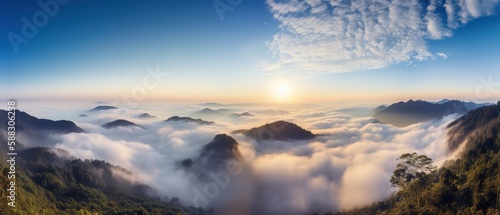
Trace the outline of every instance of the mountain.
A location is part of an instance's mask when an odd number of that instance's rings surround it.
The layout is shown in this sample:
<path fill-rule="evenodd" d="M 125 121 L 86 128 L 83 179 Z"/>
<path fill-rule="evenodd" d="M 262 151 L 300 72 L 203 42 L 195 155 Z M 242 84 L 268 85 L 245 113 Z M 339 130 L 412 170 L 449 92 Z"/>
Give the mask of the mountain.
<path fill-rule="evenodd" d="M 238 148 L 238 142 L 230 136 L 225 134 L 217 134 L 212 141 L 204 145 L 202 149 L 201 153 L 198 159 L 205 160 L 211 164 L 216 165 L 223 161 L 230 160 L 228 159 L 240 160 L 242 156 Z"/>
<path fill-rule="evenodd" d="M 235 113 L 230 115 L 230 116 L 239 117 L 247 117 L 254 116 L 250 113 L 248 112 L 244 112 L 240 114 Z"/>
<path fill-rule="evenodd" d="M 117 120 L 103 124 L 102 127 L 109 129 L 111 128 L 122 127 L 137 127 L 144 128 L 132 122 L 123 119 L 119 119 Z"/>
<path fill-rule="evenodd" d="M 167 122 L 177 122 L 192 123 L 196 123 L 202 125 L 211 125 L 215 123 L 211 121 L 205 121 L 201 119 L 196 119 L 189 117 L 185 117 L 173 116 L 164 121 Z"/>
<path fill-rule="evenodd" d="M 194 117 L 195 116 L 199 118 L 203 118 L 213 120 L 218 119 L 218 118 L 226 116 L 227 114 L 222 111 L 216 110 L 209 108 L 205 108 L 201 110 L 194 113 Z"/>
<path fill-rule="evenodd" d="M 410 182 L 409 186 L 420 189 L 418 193 L 411 189 L 401 189 L 383 201 L 375 202 L 370 205 L 348 211 L 327 214 L 345 215 L 378 214 L 500 214 L 500 131 L 500 102 L 496 104 L 475 109 L 449 124 L 450 146 L 454 148 L 463 143 L 463 149 L 456 160 L 448 160 L 437 170 L 433 171 L 421 180 Z"/>
<path fill-rule="evenodd" d="M 156 118 L 156 117 L 147 113 L 143 113 L 139 115 L 136 117 L 143 119 L 147 119 Z"/>
<path fill-rule="evenodd" d="M 482 135 L 487 135 L 489 136 L 494 135 L 490 132 L 496 132 L 500 131 L 496 128 L 500 123 L 500 102 L 499 104 L 482 107 L 471 111 L 467 114 L 463 116 L 449 124 L 447 128 L 449 129 L 448 134 L 449 140 L 448 138 L 449 149 L 453 151 L 470 136 L 473 134 Z"/>
<path fill-rule="evenodd" d="M 215 171 L 226 168 L 227 162 L 232 161 L 241 161 L 242 157 L 241 153 L 238 148 L 239 144 L 235 139 L 228 135 L 224 134 L 217 134 L 210 142 L 205 144 L 200 152 L 200 154 L 196 157 L 194 159 L 188 158 L 178 162 L 178 166 L 185 169 L 189 170 L 196 174 L 201 178 L 208 177 L 205 173 L 209 170 L 213 170 Z"/>
<path fill-rule="evenodd" d="M 244 113 L 239 114 L 239 116 L 243 116 L 247 117 L 254 116 L 252 114 L 248 112 L 244 112 Z"/>
<path fill-rule="evenodd" d="M 242 133 L 251 138 L 258 140 L 303 140 L 315 138 L 316 135 L 309 131 L 302 128 L 296 124 L 284 121 L 274 121 L 276 122 L 269 123 L 261 126 L 253 128 L 249 130 L 237 130 L 233 133 Z"/>
<path fill-rule="evenodd" d="M 56 121 L 45 119 L 40 119 L 36 117 L 30 115 L 22 111 L 16 110 L 15 115 L 16 131 L 20 132 L 44 134 L 49 133 L 61 134 L 72 133 L 81 133 L 86 131 L 77 126 L 74 122 L 66 120 L 60 120 Z M 6 130 L 7 128 L 8 116 L 8 112 L 4 110 L 0 110 L 0 128 Z"/>
<path fill-rule="evenodd" d="M 196 114 L 221 114 L 221 113 L 217 111 L 210 108 L 205 108 L 195 113 Z"/>
<path fill-rule="evenodd" d="M 373 117 L 383 122 L 391 124 L 400 127 L 404 127 L 416 123 L 441 118 L 447 115 L 456 113 L 460 114 L 464 114 L 476 108 L 484 106 L 487 104 L 478 104 L 471 102 L 465 102 L 456 100 L 442 101 L 445 103 L 435 103 L 419 100 L 410 100 L 406 102 L 400 102 L 393 104 L 382 110 L 375 113 Z"/>
<path fill-rule="evenodd" d="M 384 105 L 381 105 L 377 107 L 372 111 L 375 113 L 376 113 L 384 110 L 388 107 Z"/>
<path fill-rule="evenodd" d="M 50 134 L 57 134 L 80 133 L 85 132 L 82 128 L 78 127 L 74 122 L 66 120 L 60 120 L 56 121 L 47 119 L 40 119 L 36 117 L 30 115 L 22 111 L 16 110 L 15 115 L 16 119 L 15 120 L 16 136 L 17 143 L 16 145 L 19 150 L 25 147 L 36 146 L 54 146 L 57 142 L 53 141 L 53 136 Z M 4 110 L 0 110 L 0 130 L 7 130 L 8 112 Z"/>
<path fill-rule="evenodd" d="M 107 106 L 103 105 L 105 106 L 97 106 L 94 108 L 88 111 L 89 112 L 93 112 L 100 111 L 109 110 L 118 109 L 117 107 L 111 106 Z"/>
<path fill-rule="evenodd" d="M 210 108 L 205 108 L 201 110 L 195 113 L 199 114 L 213 114 L 218 112 Z"/>
<path fill-rule="evenodd" d="M 228 116 L 229 117 L 234 119 L 238 119 L 242 117 L 249 117 L 253 116 L 252 114 L 248 112 L 243 112 L 245 113 L 237 114 L 239 113 L 234 113 Z"/>
<path fill-rule="evenodd" d="M 81 160 L 70 156 L 68 152 L 60 149 L 36 147 L 19 151 L 16 160 L 16 190 L 15 209 L 10 208 L 7 204 L 0 205 L 0 214 L 13 214 L 210 214 L 202 210 L 180 205 L 176 197 L 169 201 L 165 198 L 158 197 L 152 188 L 144 184 L 134 182 L 128 179 L 135 177 L 132 172 L 99 160 Z M 10 182 L 6 174 L 0 174 L 0 186 L 1 190 L 7 190 Z M 0 162 L 0 169 L 8 169 L 7 162 Z M 0 192 L 1 199 L 7 199 L 7 192 Z M 1 145 L 6 145 L 5 140 L 0 139 Z M 7 160 L 3 152 L 0 159 Z"/>
<path fill-rule="evenodd" d="M 452 100 L 447 99 L 443 99 L 434 103 L 437 104 L 443 104 Z"/>
<path fill-rule="evenodd" d="M 220 108 L 215 110 L 210 108 L 205 108 L 199 111 L 195 112 L 195 115 L 199 115 L 204 116 L 202 115 L 209 116 L 220 116 L 232 114 L 230 113 L 232 112 L 228 109 Z"/>

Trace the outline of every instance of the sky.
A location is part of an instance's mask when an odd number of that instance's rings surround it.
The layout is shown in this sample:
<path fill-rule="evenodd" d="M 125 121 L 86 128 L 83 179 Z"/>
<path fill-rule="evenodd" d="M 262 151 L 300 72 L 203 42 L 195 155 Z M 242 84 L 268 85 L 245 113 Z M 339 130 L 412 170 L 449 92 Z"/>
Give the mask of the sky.
<path fill-rule="evenodd" d="M 351 1 L 292 0 L 286 1 L 215 0 L 203 1 L 195 0 L 105 1 L 43 0 L 39 1 L 31 0 L 6 0 L 0 2 L 0 99 L 82 101 L 112 100 L 128 98 L 138 102 L 148 102 L 301 103 L 353 101 L 358 102 L 389 102 L 412 99 L 439 100 L 445 98 L 479 101 L 495 101 L 500 95 L 500 41 L 499 1 L 445 0 L 410 1 L 399 0 Z"/>

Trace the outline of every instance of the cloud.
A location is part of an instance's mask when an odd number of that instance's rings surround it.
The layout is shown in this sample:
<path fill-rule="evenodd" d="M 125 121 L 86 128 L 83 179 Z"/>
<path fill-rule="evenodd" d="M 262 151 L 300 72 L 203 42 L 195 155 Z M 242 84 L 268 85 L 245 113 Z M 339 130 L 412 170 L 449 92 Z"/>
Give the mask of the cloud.
<path fill-rule="evenodd" d="M 161 196 L 178 197 L 185 205 L 192 205 L 195 197 L 194 189 L 204 192 L 212 191 L 217 183 L 211 176 L 203 178 L 178 167 L 178 162 L 185 158 L 196 158 L 204 144 L 210 142 L 217 133 L 229 133 L 234 130 L 253 127 L 280 119 L 293 122 L 320 135 L 312 140 L 290 141 L 275 141 L 257 142 L 242 135 L 232 135 L 239 143 L 239 148 L 244 159 L 244 170 L 241 174 L 228 176 L 229 184 L 224 187 L 218 186 L 213 197 L 207 198 L 218 213 L 239 214 L 307 214 L 347 209 L 387 198 L 394 190 L 390 187 L 389 179 L 396 164 L 396 158 L 406 152 L 415 152 L 428 155 L 438 164 L 453 156 L 448 153 L 446 141 L 446 125 L 459 115 L 450 115 L 440 120 L 425 122 L 402 128 L 373 123 L 371 117 L 355 117 L 336 112 L 334 108 L 306 108 L 302 106 L 290 107 L 287 114 L 280 115 L 258 114 L 271 107 L 240 106 L 231 108 L 236 112 L 248 111 L 254 114 L 256 121 L 243 121 L 235 123 L 231 119 L 221 118 L 213 125 L 200 125 L 193 123 L 165 123 L 162 119 L 174 114 L 166 111 L 164 118 L 153 120 L 139 120 L 128 116 L 136 116 L 133 110 L 124 110 L 128 114 L 104 113 L 79 119 L 76 123 L 90 133 L 69 134 L 53 136 L 55 147 L 65 149 L 77 158 L 100 159 L 133 171 L 135 176 L 126 179 L 147 184 L 156 189 Z M 120 117 L 133 121 L 146 129 L 103 129 L 100 124 Z M 225 175 L 220 172 L 213 172 L 218 176 Z M 291 6 L 287 11 L 297 10 Z M 197 108 L 188 107 L 189 112 Z M 152 112 L 146 108 L 140 111 Z"/>
<path fill-rule="evenodd" d="M 60 148 L 71 152 L 73 156 L 80 158 L 104 159 L 114 164 L 117 164 L 125 168 L 133 169 L 132 162 L 134 158 L 139 157 L 143 154 L 147 154 L 152 152 L 152 148 L 148 145 L 139 142 L 119 141 L 114 141 L 100 134 L 90 133 L 92 134 L 80 133 L 72 133 L 68 134 L 62 135 L 56 140 L 55 148 Z"/>
<path fill-rule="evenodd" d="M 449 57 L 444 53 L 437 53 L 435 54 L 443 59 L 447 59 Z"/>
<path fill-rule="evenodd" d="M 433 58 L 433 54 L 428 51 L 427 41 L 451 37 L 455 29 L 478 17 L 493 15 L 498 6 L 499 0 L 486 1 L 468 0 L 430 0 L 427 4 L 422 1 L 390 0 L 362 1 L 345 1 L 333 0 L 329 1 L 309 0 L 305 1 L 295 0 L 282 1 L 272 0 L 267 0 L 268 7 L 276 20 L 280 21 L 279 30 L 268 44 L 277 59 L 275 62 L 266 62 L 259 66 L 264 70 L 273 73 L 335 73 L 371 69 L 380 69 L 396 63 Z"/>
<path fill-rule="evenodd" d="M 282 141 L 274 141 L 263 143 L 253 143 L 257 148 L 261 144 L 265 144 L 264 150 L 258 151 L 254 160 L 250 164 L 257 178 L 255 204 L 256 212 L 263 214 L 302 214 L 342 210 L 364 205 L 389 197 L 394 190 L 390 187 L 389 180 L 393 170 L 397 163 L 396 159 L 403 153 L 414 152 L 427 155 L 433 159 L 437 165 L 453 157 L 448 152 L 446 141 L 446 125 L 459 115 L 450 115 L 440 120 L 426 122 L 412 125 L 405 128 L 398 128 L 382 124 L 371 123 L 371 118 L 357 118 L 333 113 L 330 117 L 319 114 L 315 116 L 309 115 L 298 115 L 296 120 L 302 127 L 313 128 L 319 124 L 314 131 L 324 135 L 308 142 L 300 141 L 289 141 L 285 148 Z M 337 122 L 329 128 L 322 126 L 330 122 Z"/>

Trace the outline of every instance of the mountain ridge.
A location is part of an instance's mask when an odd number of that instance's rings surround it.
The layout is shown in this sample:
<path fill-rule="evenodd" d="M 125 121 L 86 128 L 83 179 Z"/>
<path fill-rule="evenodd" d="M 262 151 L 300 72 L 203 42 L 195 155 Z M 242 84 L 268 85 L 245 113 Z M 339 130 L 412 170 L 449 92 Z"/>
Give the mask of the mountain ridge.
<path fill-rule="evenodd" d="M 173 117 L 171 117 L 164 121 L 167 122 L 181 122 L 190 123 L 194 123 L 202 125 L 211 125 L 215 123 L 211 121 L 206 121 L 201 119 L 197 119 L 189 117 L 171 116 Z"/>
<path fill-rule="evenodd" d="M 68 120 L 58 120 L 40 119 L 20 110 L 16 110 L 15 113 L 16 131 L 38 132 L 47 132 L 63 134 L 70 133 L 82 133 L 86 131 L 79 127 L 73 122 Z M 2 110 L 0 108 L 0 128 L 6 130 L 6 126 L 8 121 L 8 111 Z"/>
<path fill-rule="evenodd" d="M 411 99 L 406 102 L 401 101 L 390 105 L 374 114 L 373 117 L 383 122 L 399 127 L 405 127 L 412 124 L 441 118 L 447 115 L 456 113 L 459 114 L 465 114 L 474 109 L 480 107 L 487 105 L 486 103 L 479 104 L 471 102 L 467 102 L 456 100 L 444 100 L 434 103 L 421 100 L 411 100 Z"/>

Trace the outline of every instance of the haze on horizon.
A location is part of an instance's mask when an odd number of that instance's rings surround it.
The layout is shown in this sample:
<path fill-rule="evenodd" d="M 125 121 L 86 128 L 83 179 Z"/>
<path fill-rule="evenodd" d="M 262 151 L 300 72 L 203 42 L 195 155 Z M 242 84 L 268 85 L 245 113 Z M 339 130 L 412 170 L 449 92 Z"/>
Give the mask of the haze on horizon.
<path fill-rule="evenodd" d="M 0 78 L 1 99 L 15 98 L 21 100 L 111 101 L 124 96 L 136 96 L 140 102 L 161 102 L 282 103 L 349 102 L 392 102 L 411 99 L 439 100 L 445 98 L 478 101 L 493 101 L 500 96 L 498 70 L 500 63 L 499 43 L 500 23 L 498 1 L 382 1 L 378 4 L 341 2 L 301 1 L 238 1 L 233 5 L 219 1 L 232 9 L 225 11 L 215 7 L 213 1 L 151 1 L 147 4 L 134 1 L 70 1 L 57 7 L 29 38 L 22 31 L 27 22 L 33 22 L 33 15 L 44 9 L 34 0 L 17 1 L 9 0 L 0 2 L 0 19 L 10 21 L 2 23 L 0 46 Z M 13 35 L 25 38 L 26 43 L 14 39 Z"/>

